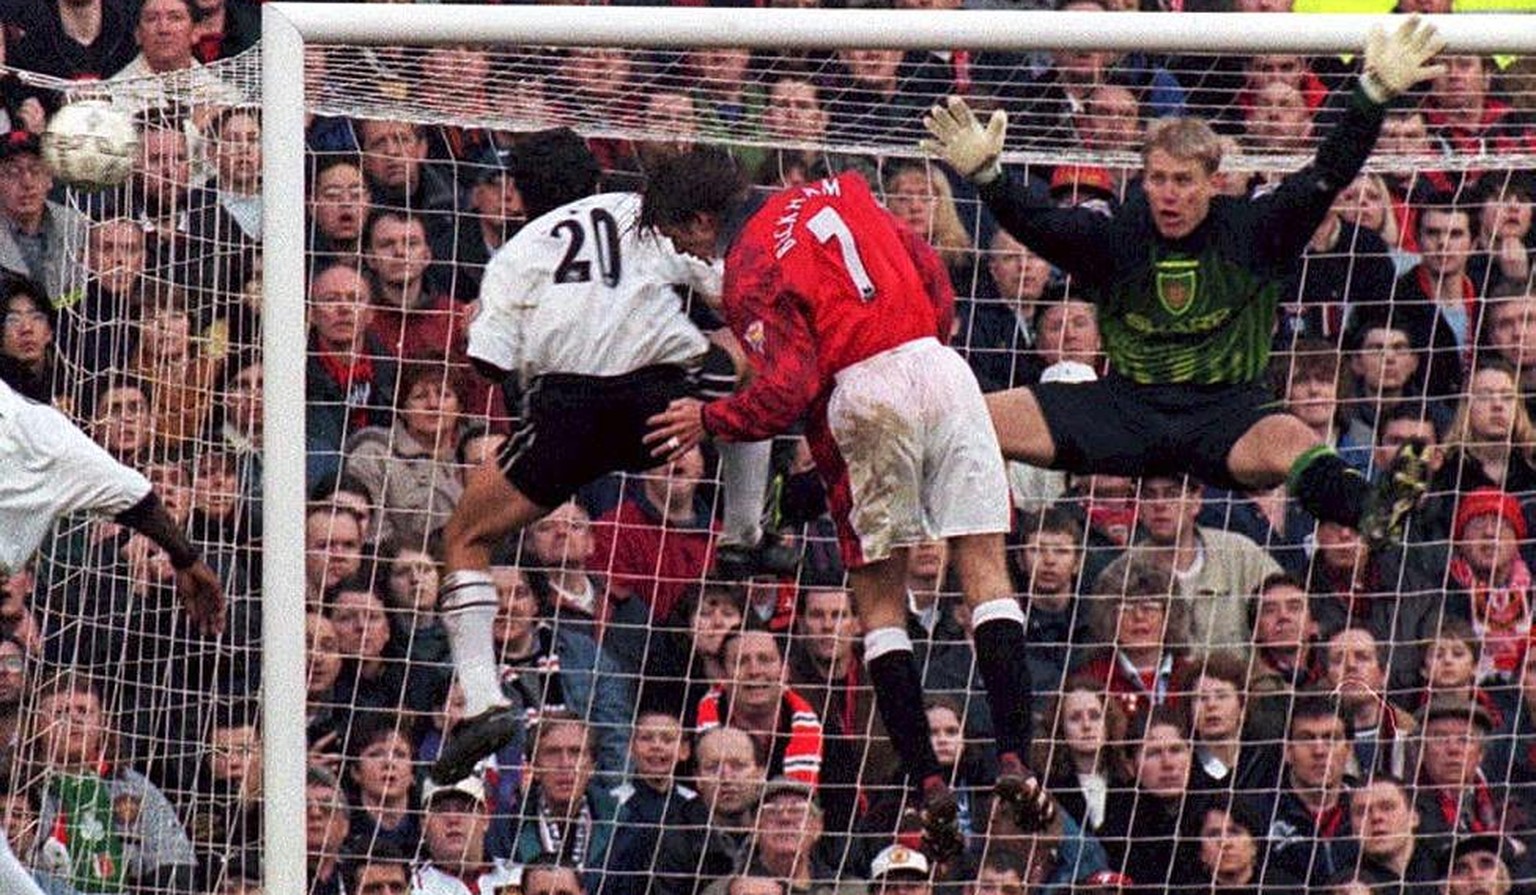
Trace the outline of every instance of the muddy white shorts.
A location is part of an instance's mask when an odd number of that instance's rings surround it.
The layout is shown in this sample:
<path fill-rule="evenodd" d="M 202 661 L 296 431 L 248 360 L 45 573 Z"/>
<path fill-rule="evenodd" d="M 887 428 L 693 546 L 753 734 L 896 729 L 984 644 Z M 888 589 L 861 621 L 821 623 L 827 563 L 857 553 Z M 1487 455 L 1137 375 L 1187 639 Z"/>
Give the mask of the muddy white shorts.
<path fill-rule="evenodd" d="M 843 560 L 850 569 L 889 557 L 892 549 L 928 540 L 971 534 L 1007 532 L 1010 522 L 1009 492 L 1003 459 L 983 396 L 972 371 L 958 354 L 933 339 L 920 339 L 870 357 L 839 372 L 822 420 L 814 421 L 807 438 L 828 488 L 829 505 L 838 529 Z"/>

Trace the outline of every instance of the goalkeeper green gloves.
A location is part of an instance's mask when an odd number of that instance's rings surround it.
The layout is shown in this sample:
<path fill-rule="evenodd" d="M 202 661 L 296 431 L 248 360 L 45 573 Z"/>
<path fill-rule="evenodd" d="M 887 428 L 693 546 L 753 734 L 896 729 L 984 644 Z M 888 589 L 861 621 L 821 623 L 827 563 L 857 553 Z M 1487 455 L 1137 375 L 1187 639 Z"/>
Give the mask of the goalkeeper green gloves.
<path fill-rule="evenodd" d="M 1445 65 L 1425 65 L 1444 48 L 1445 42 L 1432 25 L 1422 24 L 1417 15 L 1408 17 L 1396 31 L 1389 35 L 1378 25 L 1373 28 L 1367 40 L 1364 68 L 1361 77 L 1361 86 L 1368 97 L 1378 104 L 1385 104 L 1419 83 L 1444 74 Z"/>
<path fill-rule="evenodd" d="M 994 111 L 987 125 L 983 127 L 963 99 L 951 95 L 945 105 L 935 105 L 923 118 L 924 125 L 934 139 L 919 142 L 923 151 L 941 159 L 958 173 L 977 184 L 986 184 L 1001 174 L 999 158 L 1002 151 L 1007 124 L 1006 114 L 1000 110 Z"/>

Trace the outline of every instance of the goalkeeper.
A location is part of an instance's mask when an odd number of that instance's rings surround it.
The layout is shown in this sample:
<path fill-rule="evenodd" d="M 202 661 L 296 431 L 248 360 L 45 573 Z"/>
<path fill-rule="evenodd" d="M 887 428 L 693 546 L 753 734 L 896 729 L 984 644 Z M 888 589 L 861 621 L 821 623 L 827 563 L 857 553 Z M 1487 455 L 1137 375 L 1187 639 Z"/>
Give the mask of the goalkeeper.
<path fill-rule="evenodd" d="M 1261 199 L 1236 199 L 1218 195 L 1215 178 L 1222 155 L 1217 136 L 1202 120 L 1172 119 L 1153 126 L 1142 148 L 1142 185 L 1112 219 L 1087 209 L 1058 209 L 1004 172 L 999 163 L 1007 120 L 999 110 L 983 128 L 963 101 L 953 97 L 923 118 L 933 138 L 922 145 L 972 181 L 997 220 L 1014 237 L 1064 271 L 1098 307 L 1099 326 L 1114 373 L 1093 383 L 1047 383 L 989 395 L 989 408 L 1005 456 L 1035 465 L 1066 470 L 1135 476 L 1189 472 L 1219 487 L 1254 491 L 1287 482 L 1292 495 L 1314 516 L 1358 529 L 1374 547 L 1395 541 L 1425 484 L 1422 447 L 1406 444 L 1375 491 L 1301 421 L 1279 409 L 1265 385 L 1270 340 L 1285 278 L 1337 195 L 1357 175 L 1378 137 L 1387 103 L 1417 83 L 1437 76 L 1444 66 L 1426 64 L 1444 47 L 1433 28 L 1413 17 L 1389 36 L 1377 27 L 1368 40 L 1364 70 L 1343 114 L 1318 149 L 1314 161 Z"/>

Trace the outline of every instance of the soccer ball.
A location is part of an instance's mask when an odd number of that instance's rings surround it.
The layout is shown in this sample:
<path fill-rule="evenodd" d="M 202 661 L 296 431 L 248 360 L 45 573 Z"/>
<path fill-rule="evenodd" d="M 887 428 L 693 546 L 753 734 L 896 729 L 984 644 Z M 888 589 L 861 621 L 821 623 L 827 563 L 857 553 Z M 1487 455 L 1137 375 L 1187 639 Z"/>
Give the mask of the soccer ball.
<path fill-rule="evenodd" d="M 121 110 L 104 101 L 86 99 L 62 107 L 49 122 L 41 140 L 42 156 L 56 178 L 74 187 L 84 189 L 100 189 L 119 185 L 128 178 L 138 157 L 140 138 L 131 118 Z"/>

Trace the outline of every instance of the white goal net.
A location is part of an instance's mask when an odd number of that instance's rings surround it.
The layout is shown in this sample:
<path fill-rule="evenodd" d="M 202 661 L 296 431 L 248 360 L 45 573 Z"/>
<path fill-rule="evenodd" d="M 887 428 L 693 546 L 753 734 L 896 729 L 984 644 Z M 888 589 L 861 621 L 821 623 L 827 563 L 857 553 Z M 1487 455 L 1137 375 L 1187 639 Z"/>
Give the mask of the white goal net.
<path fill-rule="evenodd" d="M 83 516 L 63 519 L 34 561 L 6 581 L 5 699 L 6 813 L 9 842 L 52 892 L 216 892 L 224 879 L 260 876 L 260 658 L 261 530 L 260 95 L 258 58 L 248 55 L 177 75 L 80 84 L 9 69 L 11 89 L 48 110 L 81 99 L 107 99 L 135 121 L 143 148 L 131 179 L 120 187 L 86 194 L 60 188 L 49 196 L 40 235 L 28 228 L 20 173 L 9 172 L 8 245 L 36 248 L 7 261 L 6 355 L 38 373 L 52 400 L 118 460 L 142 471 L 226 585 L 229 627 L 217 640 L 198 635 L 181 608 L 168 558 L 146 538 L 108 520 Z M 46 326 L 35 324 L 10 277 L 30 270 L 47 309 Z M 23 117 L 13 113 L 9 160 L 24 146 Z"/>

